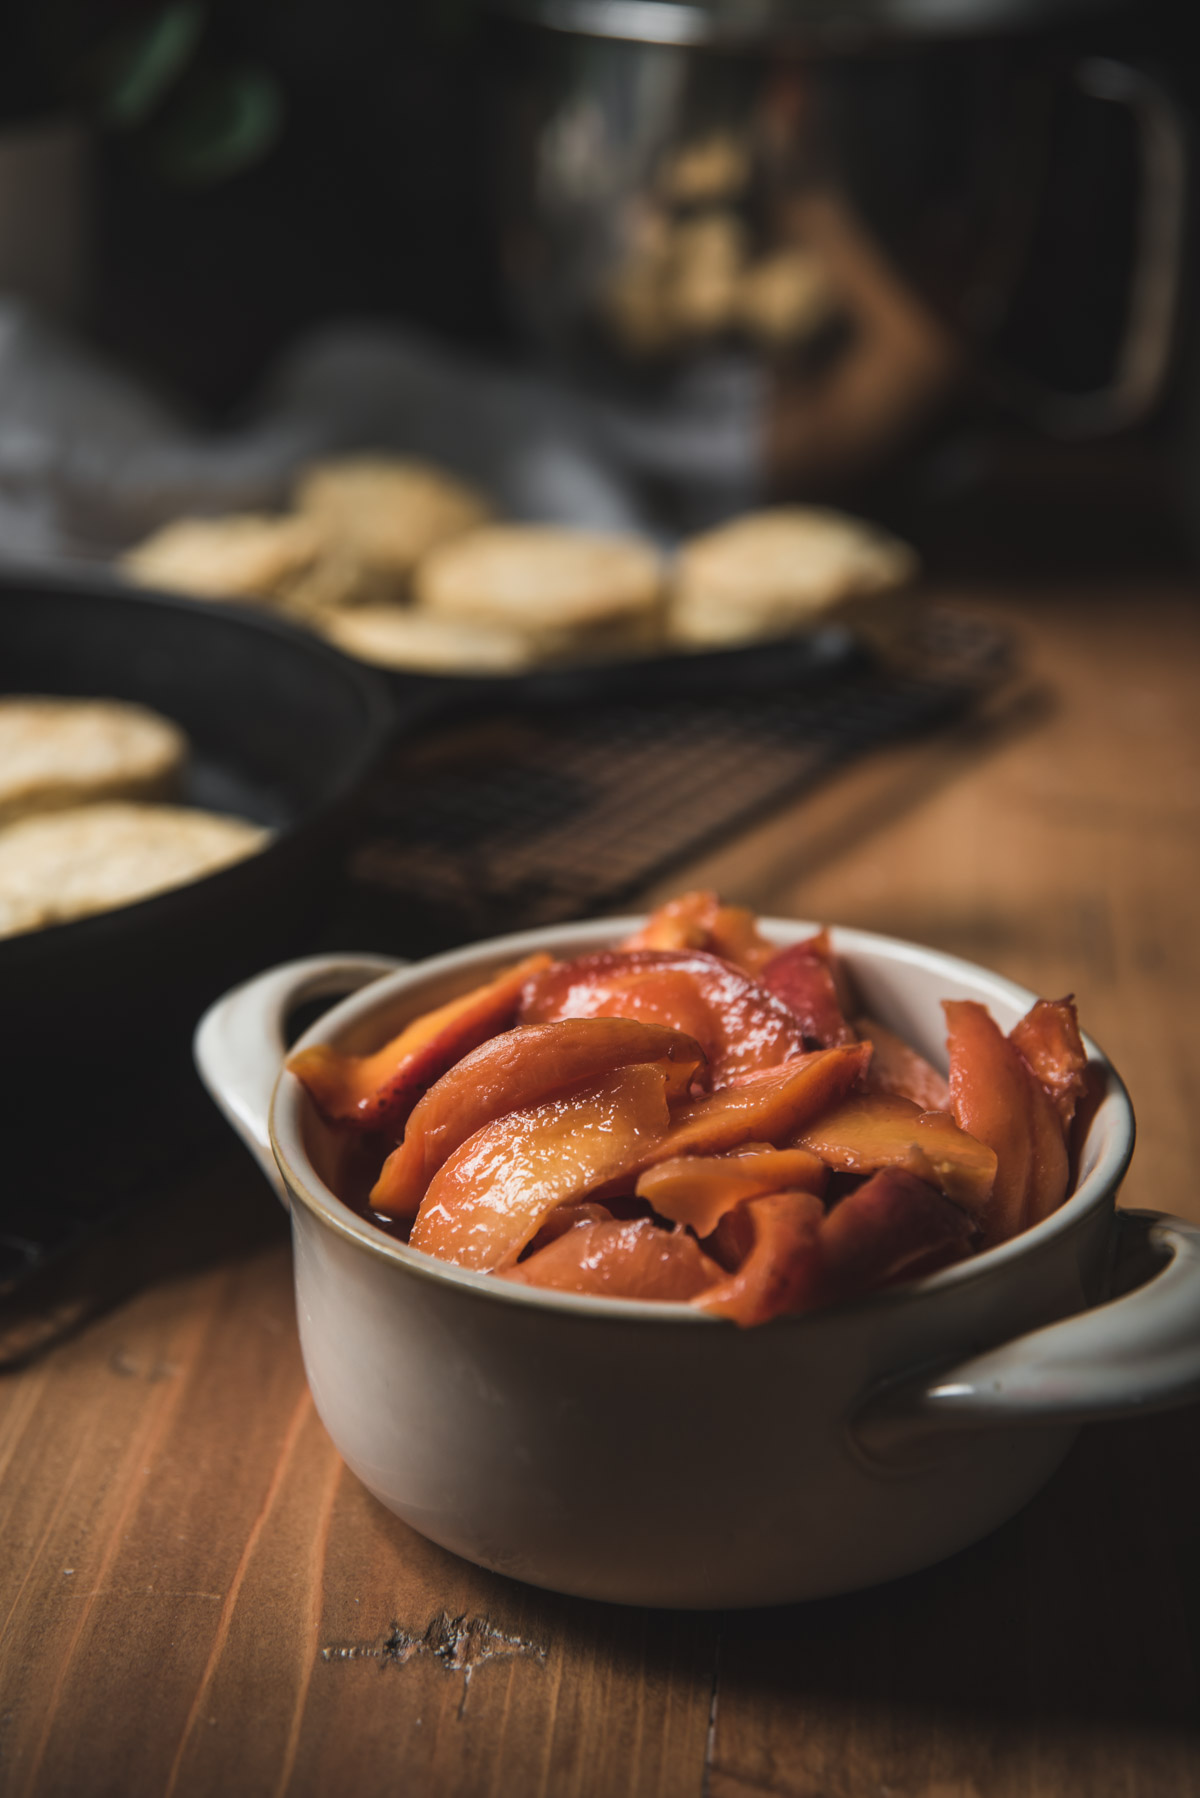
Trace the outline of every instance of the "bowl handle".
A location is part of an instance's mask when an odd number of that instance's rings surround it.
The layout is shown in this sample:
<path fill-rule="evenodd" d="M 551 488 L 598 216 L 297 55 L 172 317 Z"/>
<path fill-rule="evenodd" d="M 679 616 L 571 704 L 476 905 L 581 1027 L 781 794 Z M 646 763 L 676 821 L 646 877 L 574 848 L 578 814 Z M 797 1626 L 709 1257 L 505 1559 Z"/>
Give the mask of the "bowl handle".
<path fill-rule="evenodd" d="M 193 1041 L 194 1058 L 201 1080 L 220 1109 L 254 1155 L 286 1207 L 287 1194 L 270 1145 L 268 1122 L 271 1099 L 287 1047 L 285 1033 L 288 1016 L 302 1003 L 320 997 L 342 997 L 407 964 L 397 959 L 345 953 L 315 956 L 280 965 L 236 987 L 213 1004 L 200 1020 Z"/>
<path fill-rule="evenodd" d="M 959 1364 L 876 1388 L 850 1424 L 856 1445 L 875 1463 L 901 1465 L 923 1455 L 941 1438 L 961 1432 L 1043 1425 L 1064 1426 L 1167 1409 L 1200 1399 L 1200 1227 L 1170 1215 L 1144 1211 L 1119 1211 L 1116 1215 L 1119 1263 L 1154 1268 L 1146 1282 L 1109 1302 L 1017 1338 Z"/>

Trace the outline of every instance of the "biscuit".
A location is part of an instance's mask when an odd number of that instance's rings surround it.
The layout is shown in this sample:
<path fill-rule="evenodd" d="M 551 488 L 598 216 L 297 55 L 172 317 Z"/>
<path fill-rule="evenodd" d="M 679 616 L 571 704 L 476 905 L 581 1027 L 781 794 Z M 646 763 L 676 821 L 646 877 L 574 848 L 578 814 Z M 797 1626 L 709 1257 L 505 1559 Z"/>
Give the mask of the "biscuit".
<path fill-rule="evenodd" d="M 484 522 L 492 513 L 484 497 L 443 471 L 417 461 L 367 455 L 313 464 L 301 475 L 293 499 L 301 515 L 316 523 L 332 545 L 390 583 L 390 590 L 377 596 L 404 598 L 409 576 L 418 560 L 435 546 Z"/>
<path fill-rule="evenodd" d="M 726 131 L 717 131 L 707 137 L 679 146 L 667 160 L 659 173 L 658 182 L 661 191 L 674 203 L 686 205 L 733 199 L 745 190 L 751 178 L 751 160 L 748 143 Z"/>
<path fill-rule="evenodd" d="M 320 628 L 320 622 L 325 615 L 342 609 L 388 599 L 393 584 L 385 581 L 344 549 L 334 546 L 323 553 L 278 595 L 276 603 L 281 611 L 315 628 Z"/>
<path fill-rule="evenodd" d="M 753 264 L 741 273 L 736 300 L 736 313 L 746 330 L 768 348 L 778 349 L 812 337 L 836 314 L 838 307 L 837 289 L 821 257 L 799 248 L 786 248 Z"/>
<path fill-rule="evenodd" d="M 671 640 L 685 647 L 716 647 L 789 633 L 845 600 L 898 587 L 915 575 L 918 560 L 908 546 L 872 525 L 828 509 L 783 507 L 746 515 L 691 540 L 679 552 L 669 618 Z"/>
<path fill-rule="evenodd" d="M 520 673 L 538 660 L 536 644 L 526 633 L 497 626 L 446 619 L 410 607 L 369 605 L 333 614 L 317 622 L 328 639 L 348 654 L 389 669 L 458 675 L 500 675 Z"/>
<path fill-rule="evenodd" d="M 189 747 L 183 732 L 170 721 L 139 705 L 115 701 L 12 696 L 0 699 L 0 826 L 34 813 L 58 810 L 101 799 L 166 797 L 173 791 Z"/>
<path fill-rule="evenodd" d="M 662 564 L 654 546 L 634 536 L 603 534 L 549 525 L 496 525 L 479 529 L 431 553 L 418 567 L 413 581 L 417 603 L 434 616 L 524 631 L 535 639 L 541 656 L 554 657 L 601 642 L 606 650 L 644 641 L 656 628 L 662 590 Z"/>
<path fill-rule="evenodd" d="M 138 584 L 214 599 L 258 598 L 269 599 L 283 595 L 291 585 L 314 564 L 325 543 L 320 526 L 310 518 L 236 514 L 223 517 L 179 519 L 167 525 L 119 558 L 117 566 Z"/>
<path fill-rule="evenodd" d="M 732 213 L 712 213 L 677 225 L 671 247 L 671 266 L 664 292 L 665 304 L 674 325 L 684 334 L 707 334 L 720 332 L 733 321 L 738 297 L 740 272 L 746 259 L 746 236 L 744 228 Z"/>
<path fill-rule="evenodd" d="M 615 273 L 605 293 L 603 311 L 609 327 L 627 351 L 637 355 L 651 355 L 669 344 L 675 331 L 666 308 L 661 270 L 647 259 L 632 261 Z"/>
<path fill-rule="evenodd" d="M 0 937 L 41 928 L 134 902 L 200 878 L 258 851 L 269 837 L 266 831 L 241 819 L 176 807 L 113 802 L 97 804 L 25 819 L 0 830 Z"/>

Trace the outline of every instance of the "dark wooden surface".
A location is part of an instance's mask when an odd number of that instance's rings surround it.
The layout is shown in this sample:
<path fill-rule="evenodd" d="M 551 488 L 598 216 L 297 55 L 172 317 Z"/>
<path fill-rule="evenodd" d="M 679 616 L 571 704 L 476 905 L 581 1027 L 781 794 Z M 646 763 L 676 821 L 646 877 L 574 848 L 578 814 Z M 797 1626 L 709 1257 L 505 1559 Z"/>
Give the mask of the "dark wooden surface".
<path fill-rule="evenodd" d="M 720 1616 L 627 1611 L 558 1598 L 479 1571 L 423 1541 L 372 1501 L 336 1457 L 307 1397 L 294 1328 L 286 1223 L 257 1172 L 236 1146 L 134 1220 L 118 1243 L 124 1293 L 101 1317 L 0 1384 L 0 1791 L 43 1798 L 355 1793 L 625 1798 L 1183 1798 L 1200 1790 L 1200 1411 L 1089 1430 L 1039 1499 L 994 1537 L 932 1571 L 877 1590 L 801 1607 Z M 882 928 L 972 956 L 1051 994 L 1075 989 L 1084 1019 L 1130 1081 L 1141 1133 L 1125 1200 L 1200 1217 L 1196 1132 L 1200 1103 L 1196 890 L 1200 874 L 1200 603 L 1186 592 L 1060 589 L 1013 599 L 974 595 L 967 604 L 1019 626 L 1030 679 L 987 723 L 876 759 L 689 871 L 766 910 Z"/>

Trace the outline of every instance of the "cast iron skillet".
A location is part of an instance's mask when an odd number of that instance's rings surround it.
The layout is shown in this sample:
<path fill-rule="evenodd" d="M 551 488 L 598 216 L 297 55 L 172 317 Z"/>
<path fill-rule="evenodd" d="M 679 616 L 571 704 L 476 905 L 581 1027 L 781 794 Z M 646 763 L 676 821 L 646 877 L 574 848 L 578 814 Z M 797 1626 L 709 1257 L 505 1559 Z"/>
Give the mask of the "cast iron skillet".
<path fill-rule="evenodd" d="M 102 576 L 0 572 L 0 692 L 110 697 L 144 702 L 182 725 L 194 747 L 182 800 L 264 823 L 277 834 L 264 852 L 197 882 L 107 913 L 0 941 L 0 1065 L 51 1057 L 50 1066 L 77 1065 L 80 1051 L 101 1066 L 109 1043 L 135 1035 L 148 1045 L 188 1027 L 204 1005 L 232 982 L 303 943 L 336 879 L 355 794 L 398 720 L 398 711 L 379 677 L 310 636 L 257 611 L 129 590 Z"/>

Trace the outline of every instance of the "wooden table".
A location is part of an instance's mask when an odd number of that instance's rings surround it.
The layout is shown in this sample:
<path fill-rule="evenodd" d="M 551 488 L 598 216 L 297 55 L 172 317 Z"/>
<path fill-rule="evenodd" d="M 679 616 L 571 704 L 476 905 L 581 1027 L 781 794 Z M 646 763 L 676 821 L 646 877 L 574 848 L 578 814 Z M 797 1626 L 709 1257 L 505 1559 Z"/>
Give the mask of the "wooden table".
<path fill-rule="evenodd" d="M 1044 1494 L 996 1536 L 932 1571 L 862 1595 L 781 1610 L 720 1616 L 627 1611 L 554 1597 L 479 1571 L 428 1544 L 381 1509 L 340 1464 L 307 1397 L 295 1334 L 285 1222 L 251 1163 L 232 1143 L 225 1163 L 179 1186 L 123 1245 L 137 1292 L 0 1387 L 0 1790 L 58 1798 L 324 1793 L 699 1798 L 1178 1798 L 1200 1791 L 1200 1411 L 1088 1431 Z M 1200 611 L 1195 593 L 1120 590 L 970 596 L 968 605 L 1021 628 L 1032 682 L 1008 715 L 864 765 L 689 872 L 762 909 L 873 927 L 969 955 L 1051 995 L 1074 989 L 1086 1022 L 1130 1080 L 1142 1134 L 1125 1199 L 1200 1218 L 1200 1039 L 1192 1009 L 1200 1000 L 1195 898 L 1200 882 Z"/>

